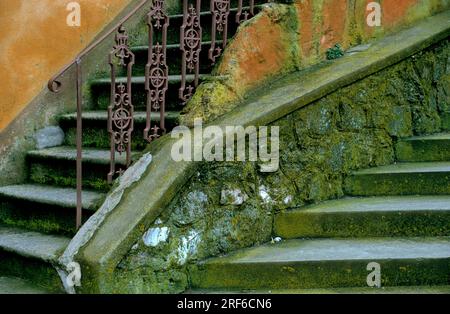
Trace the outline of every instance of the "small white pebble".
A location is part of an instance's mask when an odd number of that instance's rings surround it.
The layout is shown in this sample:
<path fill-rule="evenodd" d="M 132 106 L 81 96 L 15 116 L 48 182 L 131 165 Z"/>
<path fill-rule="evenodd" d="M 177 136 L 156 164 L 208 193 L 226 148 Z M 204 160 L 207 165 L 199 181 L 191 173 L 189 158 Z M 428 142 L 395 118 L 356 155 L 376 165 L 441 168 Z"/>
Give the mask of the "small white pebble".
<path fill-rule="evenodd" d="M 276 238 L 272 238 L 272 244 L 278 243 L 282 241 L 282 238 L 280 237 L 274 237 Z"/>

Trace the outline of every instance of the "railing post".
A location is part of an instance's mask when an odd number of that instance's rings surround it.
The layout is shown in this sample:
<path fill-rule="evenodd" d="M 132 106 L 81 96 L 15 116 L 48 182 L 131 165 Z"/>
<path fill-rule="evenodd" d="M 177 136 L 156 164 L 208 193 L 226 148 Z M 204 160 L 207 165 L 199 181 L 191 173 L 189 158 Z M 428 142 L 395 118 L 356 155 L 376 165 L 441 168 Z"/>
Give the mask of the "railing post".
<path fill-rule="evenodd" d="M 149 30 L 149 37 L 148 60 L 145 70 L 145 88 L 147 93 L 146 126 L 144 133 L 144 139 L 150 142 L 166 133 L 165 124 L 165 113 L 166 93 L 168 89 L 168 78 L 169 74 L 166 57 L 167 49 L 167 31 L 169 24 L 169 18 L 165 11 L 165 0 L 155 0 L 147 17 L 147 23 Z M 152 112 L 160 112 L 160 122 L 158 127 L 157 123 L 152 124 Z M 161 45 L 158 41 L 154 46 L 154 38 L 157 30 L 161 37 Z"/>
<path fill-rule="evenodd" d="M 135 62 L 135 56 L 130 49 L 128 43 L 128 36 L 123 25 L 118 28 L 115 40 L 116 44 L 109 55 L 109 62 L 111 69 L 111 92 L 110 105 L 108 108 L 108 130 L 111 140 L 111 152 L 110 171 L 108 174 L 108 182 L 111 184 L 116 174 L 121 175 L 125 169 L 120 168 L 116 171 L 116 162 L 115 155 L 117 151 L 120 155 L 126 152 L 126 163 L 125 168 L 128 168 L 131 163 L 131 136 L 134 129 L 134 108 L 132 104 L 132 68 Z M 126 68 L 127 72 L 126 85 L 122 82 L 116 84 L 116 67 L 121 67 Z"/>
<path fill-rule="evenodd" d="M 179 90 L 179 97 L 182 101 L 184 106 L 190 99 L 193 95 L 195 89 L 199 83 L 199 73 L 200 55 L 202 43 L 202 30 L 200 18 L 201 0 L 196 0 L 194 1 L 196 5 L 190 4 L 188 0 L 183 0 L 183 22 L 180 33 L 180 48 L 182 52 L 182 71 L 181 75 L 182 77 L 181 86 Z M 194 80 L 193 85 L 191 82 L 187 87 L 187 70 L 190 73 L 194 73 Z"/>
<path fill-rule="evenodd" d="M 248 20 L 248 18 L 254 16 L 254 0 L 249 0 L 249 8 L 248 10 L 244 10 L 243 5 L 243 0 L 238 0 L 238 10 L 236 16 L 236 23 L 240 24 L 241 23 Z"/>
<path fill-rule="evenodd" d="M 217 59 L 221 54 L 223 50 L 227 45 L 228 27 L 228 17 L 230 13 L 230 0 L 211 0 L 210 10 L 212 17 L 211 43 L 211 47 L 209 51 L 209 58 L 214 65 Z M 222 47 L 216 47 L 216 39 L 217 33 L 222 35 Z"/>
<path fill-rule="evenodd" d="M 76 210 L 76 227 L 77 231 L 81 226 L 82 222 L 82 78 L 81 61 L 78 57 L 76 60 L 76 77 L 77 81 L 76 85 L 77 93 L 77 120 L 76 143 L 77 148 L 76 171 L 76 203 L 77 201 Z"/>

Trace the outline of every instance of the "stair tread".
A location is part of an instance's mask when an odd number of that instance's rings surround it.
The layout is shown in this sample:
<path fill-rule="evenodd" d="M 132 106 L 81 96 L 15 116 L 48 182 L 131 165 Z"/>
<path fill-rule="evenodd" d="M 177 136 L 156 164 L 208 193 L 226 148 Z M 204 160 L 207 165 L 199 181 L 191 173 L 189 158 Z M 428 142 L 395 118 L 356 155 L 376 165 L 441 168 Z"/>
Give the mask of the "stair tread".
<path fill-rule="evenodd" d="M 299 239 L 289 240 L 276 244 L 268 244 L 253 248 L 241 250 L 225 257 L 214 258 L 206 261 L 205 264 L 232 264 L 265 263 L 300 262 L 323 261 L 379 260 L 404 259 L 423 259 L 450 258 L 450 238 L 446 237 L 437 237 L 435 238 L 379 238 L 357 239 L 321 239 L 307 240 Z"/>
<path fill-rule="evenodd" d="M 17 254 L 25 257 L 34 258 L 48 262 L 52 262 L 56 261 L 70 242 L 70 238 L 54 235 L 48 235 L 37 232 L 34 232 L 16 228 L 6 227 L 0 227 L 0 249 L 9 252 Z"/>
<path fill-rule="evenodd" d="M 450 133 L 438 133 L 436 134 L 419 136 L 415 136 L 401 139 L 400 141 L 404 141 L 408 142 L 413 141 L 418 141 L 431 140 L 429 141 L 436 140 L 450 140 Z"/>
<path fill-rule="evenodd" d="M 442 172 L 450 172 L 450 162 L 444 161 L 446 162 L 412 162 L 398 163 L 390 165 L 377 167 L 355 171 L 352 175 L 380 174 L 397 173 L 419 173 Z"/>
<path fill-rule="evenodd" d="M 40 159 L 52 159 L 61 160 L 76 161 L 77 157 L 77 150 L 75 147 L 67 146 L 60 146 L 56 147 L 39 150 L 30 151 L 26 154 L 30 157 Z M 111 154 L 110 150 L 105 149 L 87 148 L 83 148 L 82 158 L 83 162 L 87 162 L 97 164 L 108 165 L 110 162 L 110 158 Z M 126 154 L 122 154 L 116 153 L 116 163 L 121 164 L 126 164 Z M 132 155 L 136 156 L 138 153 L 133 151 Z"/>
<path fill-rule="evenodd" d="M 108 112 L 105 110 L 99 110 L 97 111 L 86 111 L 82 113 L 83 120 L 100 121 L 107 121 L 108 117 Z M 135 111 L 133 117 L 134 115 L 135 122 L 146 122 L 146 112 L 142 111 Z M 61 119 L 67 121 L 76 121 L 77 117 L 77 113 L 71 113 L 67 114 L 61 115 Z M 165 113 L 166 119 L 175 119 L 179 117 L 180 111 L 169 111 Z M 154 113 L 153 118 L 156 122 L 160 117 L 159 113 Z"/>
<path fill-rule="evenodd" d="M 137 84 L 144 84 L 145 82 L 145 76 L 133 76 L 131 79 L 132 83 Z M 101 78 L 92 81 L 93 84 L 110 84 L 111 82 L 111 78 Z M 169 82 L 174 83 L 180 83 L 181 81 L 181 75 L 169 75 L 168 80 Z M 116 79 L 116 83 L 126 83 L 127 81 L 127 77 L 117 77 Z M 208 74 L 200 74 L 199 76 L 200 80 L 203 80 L 208 78 L 213 77 L 212 75 Z M 186 76 L 186 80 L 189 81 L 193 81 L 195 77 L 193 74 L 189 74 L 187 75 Z M 220 76 L 214 76 L 216 78 L 220 78 Z"/>
<path fill-rule="evenodd" d="M 442 286 L 415 286 L 383 287 L 379 288 L 363 287 L 335 288 L 309 289 L 293 289 L 251 290 L 241 290 L 193 289 L 184 293 L 187 294 L 263 294 L 450 294 L 450 285 L 444 285 Z"/>
<path fill-rule="evenodd" d="M 29 184 L 23 184 L 21 185 L 16 185 L 0 187 L 0 196 L 12 198 L 25 201 L 37 202 L 52 205 L 60 206 L 70 208 L 76 208 L 76 189 L 68 188 L 62 188 L 53 186 Z M 82 196 L 83 204 L 83 208 L 89 210 L 96 210 L 98 203 L 103 199 L 104 194 L 92 191 L 88 191 L 84 190 Z"/>
<path fill-rule="evenodd" d="M 354 212 L 374 212 L 407 211 L 446 211 L 450 210 L 450 196 L 443 195 L 445 196 L 397 196 L 375 197 L 347 197 L 342 199 L 327 201 L 317 205 L 313 205 L 303 208 L 295 209 L 286 213 L 296 212 L 307 213 L 331 213 Z"/>
<path fill-rule="evenodd" d="M 40 287 L 26 280 L 20 278 L 12 277 L 0 277 L 0 294 L 47 294 L 51 293 L 51 292 Z"/>

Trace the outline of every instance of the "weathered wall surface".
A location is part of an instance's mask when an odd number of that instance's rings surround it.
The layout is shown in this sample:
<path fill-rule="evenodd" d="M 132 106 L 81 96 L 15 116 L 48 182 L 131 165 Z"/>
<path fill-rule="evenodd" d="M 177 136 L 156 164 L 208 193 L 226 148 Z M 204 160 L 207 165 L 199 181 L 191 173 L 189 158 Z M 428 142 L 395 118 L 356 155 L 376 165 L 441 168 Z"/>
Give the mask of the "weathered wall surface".
<path fill-rule="evenodd" d="M 64 65 L 73 59 L 77 53 L 81 51 L 131 0 L 80 0 L 76 1 L 81 5 L 81 27 L 69 27 L 66 23 L 66 18 L 70 12 L 66 10 L 66 5 L 73 1 L 67 0 L 1 0 L 0 5 L 0 26 L 2 33 L 0 40 L 0 73 L 2 73 L 2 88 L 0 92 L 0 132 L 9 124 L 46 85 L 49 78 L 53 75 Z"/>
<path fill-rule="evenodd" d="M 394 162 L 394 144 L 397 138 L 441 131 L 440 114 L 448 110 L 450 105 L 450 42 L 446 40 L 389 68 L 333 93 L 281 119 L 272 125 L 280 127 L 280 170 L 271 174 L 260 173 L 258 164 L 249 162 L 205 163 L 169 207 L 148 230 L 142 230 L 142 237 L 132 248 L 116 269 L 112 291 L 147 292 L 181 292 L 189 286 L 187 266 L 206 258 L 223 254 L 241 248 L 269 241 L 274 237 L 272 222 L 275 214 L 280 211 L 343 196 L 343 180 L 352 170 L 388 164 Z"/>
<path fill-rule="evenodd" d="M 274 75 L 313 65 L 324 60 L 328 49 L 338 44 L 344 49 L 365 43 L 411 25 L 420 20 L 450 8 L 450 0 L 384 0 L 380 1 L 358 0 L 294 0 L 292 1 L 280 1 L 288 4 L 268 4 L 260 14 L 242 25 L 234 40 L 230 43 L 216 69 L 215 74 L 228 77 L 223 82 L 205 82 L 198 89 L 192 100 L 185 109 L 182 123 L 191 127 L 195 118 L 202 117 L 205 121 L 213 119 L 230 110 L 256 86 L 269 82 Z M 367 23 L 367 15 L 372 12 L 366 8 L 369 2 L 381 3 L 381 26 L 369 27 Z"/>
<path fill-rule="evenodd" d="M 36 148 L 35 132 L 45 127 L 57 124 L 58 115 L 76 110 L 75 72 L 73 67 L 61 78 L 62 86 L 60 93 L 56 94 L 49 91 L 46 86 L 48 81 L 65 63 L 70 61 L 80 50 L 115 24 L 128 12 L 139 4 L 141 0 L 90 1 L 86 0 L 79 1 L 81 8 L 81 28 L 68 27 L 66 23 L 67 16 L 70 12 L 65 10 L 69 0 L 47 1 L 32 0 L 28 1 L 5 0 L 0 2 L 0 24 L 7 30 L 0 40 L 0 69 L 5 87 L 0 90 L 0 121 L 4 121 L 0 132 L 0 185 L 16 184 L 24 181 L 26 177 L 25 153 Z M 106 57 L 113 43 L 114 33 L 83 59 L 82 68 L 84 84 L 109 68 Z M 126 25 L 132 37 L 140 29 L 143 16 L 149 11 L 147 6 L 135 15 Z M 167 0 L 168 5 L 172 6 L 176 0 Z M 88 105 L 86 96 L 84 106 Z"/>

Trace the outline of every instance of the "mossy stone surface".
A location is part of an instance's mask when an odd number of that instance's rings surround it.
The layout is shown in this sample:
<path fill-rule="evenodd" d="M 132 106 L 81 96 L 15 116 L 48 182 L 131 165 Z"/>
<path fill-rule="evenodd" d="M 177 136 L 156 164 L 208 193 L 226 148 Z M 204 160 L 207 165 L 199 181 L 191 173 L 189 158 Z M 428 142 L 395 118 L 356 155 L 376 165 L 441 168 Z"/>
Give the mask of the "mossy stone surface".
<path fill-rule="evenodd" d="M 63 293 L 64 291 L 61 280 L 55 268 L 50 264 L 41 262 L 37 260 L 21 257 L 12 253 L 0 251 L 0 257 L 2 261 L 0 264 L 0 276 L 12 276 L 28 280 L 30 282 L 37 287 L 54 293 Z"/>
<path fill-rule="evenodd" d="M 359 196 L 394 195 L 441 195 L 450 194 L 450 162 L 436 162 L 432 163 L 406 163 L 357 171 L 345 179 L 345 191 L 348 195 Z"/>
<path fill-rule="evenodd" d="M 450 160 L 450 134 L 439 134 L 434 136 L 416 137 L 400 140 L 397 143 L 395 147 L 397 160 L 400 161 L 410 162 L 425 161 L 446 161 Z"/>
<path fill-rule="evenodd" d="M 429 239 L 402 238 L 392 239 L 378 238 L 376 239 L 348 240 L 290 240 L 280 244 L 270 244 L 250 249 L 239 251 L 226 257 L 212 259 L 194 266 L 190 270 L 193 288 L 239 289 L 279 289 L 357 287 L 367 287 L 367 267 L 368 263 L 376 261 L 380 264 L 382 271 L 382 286 L 423 285 L 448 284 L 449 264 L 448 239 L 433 238 Z"/>
<path fill-rule="evenodd" d="M 301 208 L 283 211 L 275 216 L 274 223 L 274 233 L 283 238 L 319 238 L 348 237 L 352 238 L 361 237 L 371 237 L 390 236 L 394 237 L 411 236 L 445 236 L 450 234 L 450 196 L 430 196 L 384 197 L 347 198 L 325 202 L 320 204 Z"/>
<path fill-rule="evenodd" d="M 134 282 L 146 292 L 181 292 L 189 286 L 184 274 L 193 274 L 187 270 L 199 261 L 212 256 L 223 255 L 241 248 L 253 246 L 266 242 L 275 236 L 273 221 L 279 211 L 342 197 L 344 193 L 345 178 L 355 170 L 391 164 L 395 161 L 395 142 L 398 137 L 408 137 L 414 134 L 440 131 L 440 120 L 427 118 L 439 114 L 439 108 L 430 106 L 433 101 L 424 101 L 424 97 L 438 97 L 439 91 L 431 81 L 421 78 L 424 69 L 428 64 L 422 61 L 422 57 L 435 63 L 437 82 L 448 61 L 440 55 L 448 56 L 450 51 L 446 40 L 420 54 L 338 90 L 269 124 L 280 127 L 280 170 L 274 173 L 260 173 L 258 162 L 227 162 L 201 163 L 195 173 L 154 223 L 141 229 L 141 238 L 135 242 L 113 273 L 111 281 L 119 283 L 110 285 L 117 292 L 126 281 Z M 287 269 L 294 269 L 294 275 L 282 283 L 274 279 L 272 287 L 298 287 L 298 280 L 315 285 L 342 285 L 351 286 L 366 278 L 365 264 L 360 273 L 349 275 L 343 282 L 341 277 L 349 265 L 335 265 L 321 272 L 323 264 L 286 265 Z M 220 283 L 223 278 L 236 271 L 240 274 L 249 273 L 238 283 L 255 280 L 248 286 L 255 287 L 273 279 L 259 275 L 264 272 L 272 274 L 271 265 L 254 268 L 248 265 L 227 266 L 231 269 L 218 268 L 214 283 Z M 376 232 L 374 223 L 365 233 L 383 235 L 391 225 L 403 221 L 406 226 L 386 234 L 415 234 L 407 227 L 419 220 L 425 223 L 449 218 L 441 213 L 435 216 L 426 214 L 392 218 L 386 222 L 386 228 Z M 398 285 L 406 282 L 409 275 L 411 282 L 441 282 L 442 278 L 422 274 L 415 262 L 395 262 L 392 270 L 400 268 L 411 269 L 411 273 L 396 281 L 393 270 L 391 279 Z M 379 216 L 365 215 L 339 218 L 349 226 L 348 231 L 356 236 L 364 234 L 361 228 L 352 228 L 354 224 L 361 223 L 369 225 Z M 241 205 L 227 205 L 220 202 L 223 190 L 238 190 L 249 197 Z M 147 238 L 162 233 L 164 228 L 168 233 L 167 237 L 152 246 L 146 245 Z M 443 234 L 445 227 L 438 224 L 425 229 L 432 234 Z M 208 280 L 200 270 L 192 282 L 203 282 L 208 285 Z M 326 232 L 343 235 L 344 231 L 325 226 Z M 162 282 L 173 282 L 163 289 L 154 278 L 162 278 Z M 297 269 L 309 269 L 308 274 L 298 275 Z M 442 266 L 439 261 L 438 266 L 437 274 L 441 274 Z M 322 276 L 333 278 L 320 283 Z M 284 270 L 276 270 L 278 277 Z"/>

